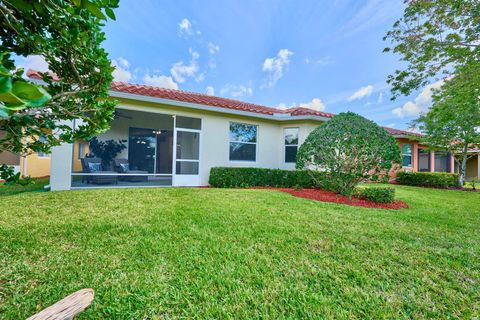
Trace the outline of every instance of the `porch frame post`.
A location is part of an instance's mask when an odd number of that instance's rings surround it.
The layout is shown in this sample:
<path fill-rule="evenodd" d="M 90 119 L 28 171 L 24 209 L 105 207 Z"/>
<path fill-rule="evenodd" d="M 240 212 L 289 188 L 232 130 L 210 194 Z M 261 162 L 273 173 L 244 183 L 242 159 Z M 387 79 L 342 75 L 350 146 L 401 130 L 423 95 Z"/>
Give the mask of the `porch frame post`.
<path fill-rule="evenodd" d="M 430 153 L 430 172 L 435 172 L 435 153 L 436 152 L 432 151 Z"/>
<path fill-rule="evenodd" d="M 50 187 L 52 191 L 67 190 L 71 190 L 71 179 L 73 155 L 73 144 L 67 143 L 63 143 L 60 145 L 52 148 L 50 167 Z M 61 124 L 65 124 L 74 127 L 74 121 L 66 121 Z"/>

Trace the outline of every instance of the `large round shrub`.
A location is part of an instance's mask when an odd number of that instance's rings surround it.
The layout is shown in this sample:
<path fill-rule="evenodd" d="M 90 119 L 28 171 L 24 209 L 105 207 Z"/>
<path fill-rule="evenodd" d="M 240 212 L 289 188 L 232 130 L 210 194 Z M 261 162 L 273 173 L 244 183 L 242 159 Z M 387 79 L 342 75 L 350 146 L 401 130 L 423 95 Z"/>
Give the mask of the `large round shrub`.
<path fill-rule="evenodd" d="M 394 138 L 387 133 L 385 129 L 355 113 L 341 113 L 312 131 L 298 150 L 296 168 L 323 171 L 327 176 L 328 188 L 341 194 L 350 195 L 354 193 L 356 185 L 363 181 L 377 180 L 381 174 L 385 174 L 397 163 L 401 161 L 399 148 Z"/>

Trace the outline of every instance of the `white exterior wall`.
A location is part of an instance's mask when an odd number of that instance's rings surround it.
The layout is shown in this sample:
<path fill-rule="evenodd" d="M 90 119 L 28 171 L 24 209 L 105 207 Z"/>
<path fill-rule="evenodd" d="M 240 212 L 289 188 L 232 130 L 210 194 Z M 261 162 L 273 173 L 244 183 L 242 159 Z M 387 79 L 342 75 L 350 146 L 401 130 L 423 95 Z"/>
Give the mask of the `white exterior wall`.
<path fill-rule="evenodd" d="M 119 109 L 139 111 L 169 115 L 176 115 L 202 119 L 202 124 L 200 150 L 200 185 L 207 185 L 211 167 L 255 167 L 266 168 L 295 169 L 295 164 L 284 163 L 284 128 L 299 127 L 299 144 L 303 143 L 309 133 L 323 122 L 317 121 L 278 121 L 210 112 L 200 111 L 166 105 L 143 103 L 138 104 L 132 101 L 124 100 L 116 107 Z M 229 161 L 229 128 L 230 122 L 235 122 L 258 125 L 257 137 L 256 162 Z M 62 190 L 70 188 L 71 179 L 70 175 L 72 166 L 72 144 L 55 147 L 52 153 L 51 178 L 51 190 Z M 99 136 L 99 139 L 128 139 L 128 127 L 139 127 L 166 128 L 164 124 L 156 123 L 154 117 L 150 117 L 145 112 L 145 117 L 129 119 L 123 118 L 115 119 L 111 130 Z M 125 158 L 129 150 L 124 150 L 120 156 Z"/>
<path fill-rule="evenodd" d="M 65 190 L 69 190 L 71 186 L 71 176 L 72 166 L 73 152 L 73 148 L 72 144 L 62 143 L 61 145 L 52 148 L 50 166 L 50 186 L 52 191 Z M 68 125 L 73 126 L 73 122 L 67 122 L 63 123 Z"/>
<path fill-rule="evenodd" d="M 234 115 L 181 110 L 176 108 L 153 108 L 126 103 L 120 103 L 117 108 L 131 110 L 151 112 L 183 116 L 202 119 L 200 162 L 200 177 L 201 185 L 208 185 L 209 172 L 212 167 L 246 167 L 275 168 L 292 170 L 296 168 L 294 163 L 284 163 L 284 128 L 299 127 L 299 144 L 303 143 L 309 133 L 322 123 L 320 122 L 295 121 L 290 123 L 282 121 L 274 121 L 255 118 L 239 117 Z M 235 122 L 258 125 L 257 137 L 256 162 L 244 161 L 229 161 L 229 128 L 230 122 Z"/>

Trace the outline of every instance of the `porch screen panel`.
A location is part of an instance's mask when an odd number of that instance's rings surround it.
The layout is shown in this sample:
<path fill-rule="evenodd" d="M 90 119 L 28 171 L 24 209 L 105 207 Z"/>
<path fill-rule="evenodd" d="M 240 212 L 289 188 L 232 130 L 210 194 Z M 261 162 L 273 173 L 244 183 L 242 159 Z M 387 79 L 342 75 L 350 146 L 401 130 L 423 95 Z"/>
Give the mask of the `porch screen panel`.
<path fill-rule="evenodd" d="M 198 175 L 199 171 L 200 143 L 200 133 L 195 131 L 183 131 L 182 132 L 180 128 L 177 132 L 176 164 L 176 175 Z"/>
<path fill-rule="evenodd" d="M 450 158 L 448 153 L 442 152 L 435 152 L 435 172 L 450 172 Z"/>

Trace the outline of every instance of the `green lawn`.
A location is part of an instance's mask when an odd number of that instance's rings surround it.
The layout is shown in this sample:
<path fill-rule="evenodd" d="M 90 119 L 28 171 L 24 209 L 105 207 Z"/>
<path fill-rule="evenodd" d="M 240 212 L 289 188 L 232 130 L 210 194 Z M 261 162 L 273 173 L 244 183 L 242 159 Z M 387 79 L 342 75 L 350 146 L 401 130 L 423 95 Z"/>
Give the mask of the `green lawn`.
<path fill-rule="evenodd" d="M 480 313 L 480 193 L 426 189 L 410 187 L 396 187 L 398 198 L 411 205 L 412 209 L 395 211 L 351 207 L 296 198 L 278 191 L 184 188 L 113 189 L 59 192 L 32 192 L 2 196 L 0 214 L 0 319 L 23 319 L 76 290 L 89 286 L 97 292 L 94 303 L 79 319 L 233 318 L 238 319 L 265 318 L 392 318 L 476 318 Z"/>
<path fill-rule="evenodd" d="M 35 183 L 24 186 L 19 185 L 15 185 L 9 186 L 7 187 L 2 184 L 4 183 L 0 183 L 0 197 L 4 196 L 8 196 L 22 193 L 27 192 L 42 192 L 47 191 L 43 188 L 49 183 L 49 179 L 34 179 Z"/>

